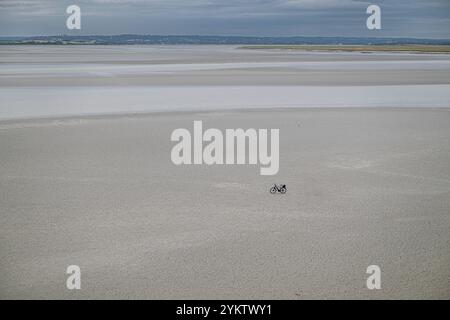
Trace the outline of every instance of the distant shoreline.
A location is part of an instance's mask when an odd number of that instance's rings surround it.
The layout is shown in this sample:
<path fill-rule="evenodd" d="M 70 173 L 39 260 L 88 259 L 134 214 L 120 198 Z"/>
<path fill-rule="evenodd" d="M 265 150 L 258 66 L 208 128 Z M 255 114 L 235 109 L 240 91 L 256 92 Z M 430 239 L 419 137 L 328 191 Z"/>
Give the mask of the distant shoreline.
<path fill-rule="evenodd" d="M 450 53 L 450 45 L 407 45 L 398 44 L 394 45 L 247 45 L 238 47 L 238 49 L 265 50 L 282 50 L 305 51 L 324 51 L 328 52 L 332 51 L 351 52 L 399 52 L 406 53 L 404 52 L 421 53 Z"/>
<path fill-rule="evenodd" d="M 0 45 L 137 45 L 235 45 L 243 45 L 241 46 L 254 45 L 262 46 L 271 45 L 290 46 L 305 45 L 309 46 L 320 45 L 334 46 L 349 45 L 366 45 L 370 46 L 387 45 L 425 45 L 450 46 L 450 39 L 431 39 L 409 38 L 389 38 L 367 37 L 325 37 L 303 36 L 278 37 L 256 36 L 226 36 L 196 35 L 153 35 L 123 34 L 121 35 L 64 35 L 42 36 L 0 36 Z"/>

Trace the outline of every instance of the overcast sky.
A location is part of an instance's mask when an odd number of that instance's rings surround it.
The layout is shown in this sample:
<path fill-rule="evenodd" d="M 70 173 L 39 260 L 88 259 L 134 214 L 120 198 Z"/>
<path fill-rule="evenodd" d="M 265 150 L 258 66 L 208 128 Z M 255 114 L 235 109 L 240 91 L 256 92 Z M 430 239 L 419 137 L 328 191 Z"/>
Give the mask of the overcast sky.
<path fill-rule="evenodd" d="M 86 34 L 121 34 L 128 33 L 165 35 L 170 34 L 283 36 L 366 36 L 389 37 L 445 38 L 450 40 L 450 0 L 382 0 L 374 1 L 352 0 L 89 0 L 0 0 L 0 36 L 29 35 Z M 72 3 L 81 7 L 82 15 L 82 30 L 72 31 L 66 29 L 65 21 L 67 17 L 66 7 Z M 369 4 L 378 4 L 382 11 L 382 30 L 369 31 L 366 27 L 366 9 Z"/>

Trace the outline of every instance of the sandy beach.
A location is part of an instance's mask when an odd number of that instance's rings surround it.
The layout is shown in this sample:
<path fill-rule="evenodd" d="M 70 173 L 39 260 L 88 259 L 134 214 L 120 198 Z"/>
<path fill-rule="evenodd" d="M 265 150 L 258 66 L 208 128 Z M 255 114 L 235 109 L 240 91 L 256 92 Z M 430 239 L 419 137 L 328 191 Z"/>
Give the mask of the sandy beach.
<path fill-rule="evenodd" d="M 2 46 L 0 54 L 0 299 L 383 299 L 450 299 L 450 57 L 446 55 L 404 54 L 313 53 L 242 50 L 227 46 L 171 47 L 51 47 Z M 192 127 L 194 119 L 211 128 L 280 128 L 280 172 L 275 176 L 261 176 L 257 165 L 219 166 L 175 166 L 170 160 L 172 130 Z M 79 265 L 82 271 L 82 290 L 69 291 L 65 287 L 67 265 Z M 366 267 L 377 264 L 382 269 L 382 290 L 366 289 Z M 286 195 L 270 195 L 269 190 L 274 183 L 288 185 Z"/>

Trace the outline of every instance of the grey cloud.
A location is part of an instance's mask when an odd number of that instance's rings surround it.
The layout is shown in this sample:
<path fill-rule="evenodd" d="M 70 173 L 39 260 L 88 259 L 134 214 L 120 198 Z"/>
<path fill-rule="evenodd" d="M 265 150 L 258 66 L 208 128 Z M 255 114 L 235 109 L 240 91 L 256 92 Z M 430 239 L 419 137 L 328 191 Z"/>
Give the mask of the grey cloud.
<path fill-rule="evenodd" d="M 83 23 L 82 34 L 150 33 L 155 34 L 227 34 L 287 36 L 294 35 L 351 36 L 397 36 L 443 38 L 450 38 L 450 0 L 377 0 L 373 1 L 355 0 L 89 0 L 38 0 L 34 1 L 20 0 L 0 0 L 0 35 L 49 34 L 69 33 L 64 24 L 66 16 L 65 9 L 68 4 L 78 4 L 82 9 Z M 365 27 L 366 14 L 364 9 L 371 3 L 379 4 L 382 9 L 382 30 L 370 33 Z"/>

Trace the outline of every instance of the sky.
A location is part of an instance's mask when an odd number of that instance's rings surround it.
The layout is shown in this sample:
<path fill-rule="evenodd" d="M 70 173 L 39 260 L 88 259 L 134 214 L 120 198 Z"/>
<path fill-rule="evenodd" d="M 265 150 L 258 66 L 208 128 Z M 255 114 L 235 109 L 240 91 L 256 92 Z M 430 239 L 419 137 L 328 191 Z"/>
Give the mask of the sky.
<path fill-rule="evenodd" d="M 0 0 L 0 36 L 57 35 L 61 34 L 78 35 L 146 34 L 161 35 L 233 35 L 256 36 L 335 36 L 358 37 L 402 37 L 450 39 L 450 0 L 376 0 L 372 1 L 354 0 L 89 0 Z M 66 7 L 72 4 L 78 5 L 81 9 L 81 30 L 67 30 L 66 25 Z M 381 30 L 368 30 L 366 26 L 367 13 L 366 8 L 371 4 L 378 4 L 381 9 Z"/>

